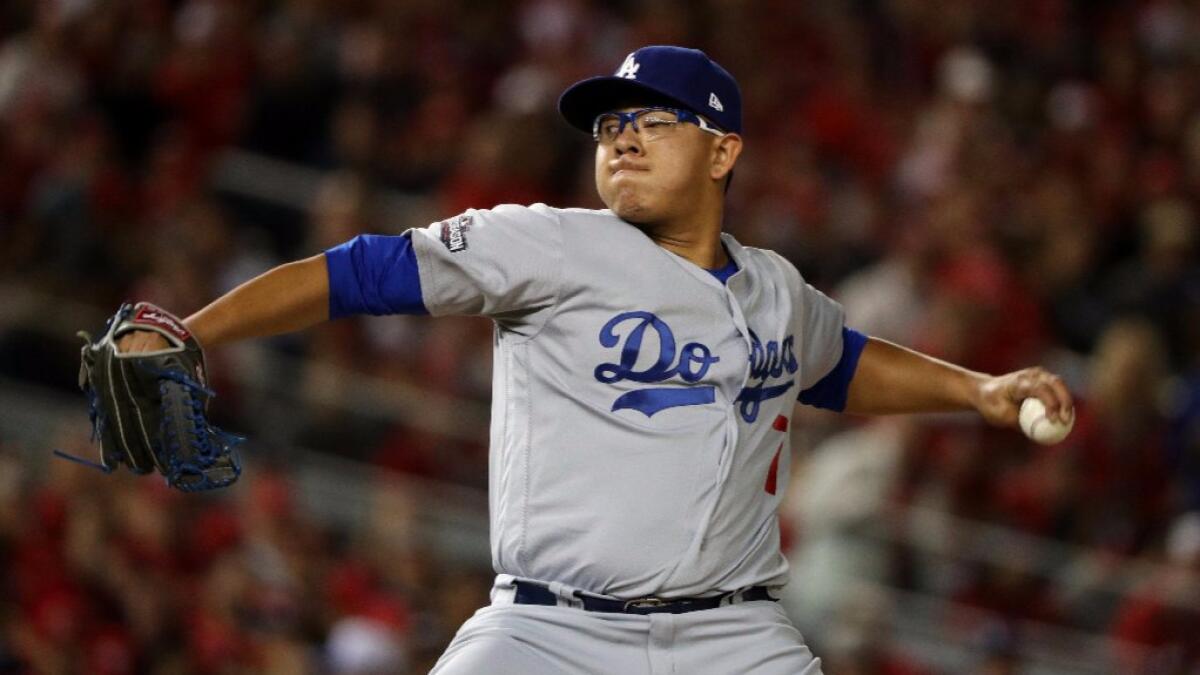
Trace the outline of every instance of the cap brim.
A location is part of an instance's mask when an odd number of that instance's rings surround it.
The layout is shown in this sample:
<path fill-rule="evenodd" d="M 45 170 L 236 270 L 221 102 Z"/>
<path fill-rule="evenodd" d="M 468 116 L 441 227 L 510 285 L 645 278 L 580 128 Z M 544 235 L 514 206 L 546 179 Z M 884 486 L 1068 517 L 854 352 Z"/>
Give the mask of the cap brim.
<path fill-rule="evenodd" d="M 613 76 L 601 76 L 587 79 L 576 83 L 563 92 L 558 101 L 558 109 L 570 125 L 578 129 L 590 133 L 596 116 L 612 109 L 622 102 L 635 102 L 654 105 L 667 103 L 687 108 L 685 103 L 652 87 L 630 79 Z"/>

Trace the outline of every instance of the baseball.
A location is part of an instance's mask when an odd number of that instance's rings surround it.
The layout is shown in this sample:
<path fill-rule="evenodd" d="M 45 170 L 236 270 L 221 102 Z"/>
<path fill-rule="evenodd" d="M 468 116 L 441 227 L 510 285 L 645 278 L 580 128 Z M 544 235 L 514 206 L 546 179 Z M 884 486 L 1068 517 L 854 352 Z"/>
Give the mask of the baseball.
<path fill-rule="evenodd" d="M 1044 404 L 1038 398 L 1026 398 L 1022 403 L 1019 414 L 1019 424 L 1026 436 L 1041 444 L 1049 445 L 1061 442 L 1069 433 L 1073 427 L 1074 421 L 1074 415 L 1065 423 L 1059 422 L 1049 418 Z"/>

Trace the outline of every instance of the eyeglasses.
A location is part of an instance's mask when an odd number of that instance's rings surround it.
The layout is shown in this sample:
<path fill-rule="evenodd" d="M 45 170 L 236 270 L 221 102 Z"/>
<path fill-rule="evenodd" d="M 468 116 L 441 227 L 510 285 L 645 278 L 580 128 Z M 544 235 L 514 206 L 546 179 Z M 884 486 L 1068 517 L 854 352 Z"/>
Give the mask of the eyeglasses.
<path fill-rule="evenodd" d="M 653 141 L 674 134 L 682 123 L 696 124 L 703 131 L 719 136 L 726 135 L 722 131 L 712 126 L 702 117 L 687 110 L 669 107 L 652 107 L 626 112 L 609 112 L 597 116 L 593 124 L 593 137 L 596 142 L 605 145 L 614 143 L 629 123 L 644 141 Z"/>

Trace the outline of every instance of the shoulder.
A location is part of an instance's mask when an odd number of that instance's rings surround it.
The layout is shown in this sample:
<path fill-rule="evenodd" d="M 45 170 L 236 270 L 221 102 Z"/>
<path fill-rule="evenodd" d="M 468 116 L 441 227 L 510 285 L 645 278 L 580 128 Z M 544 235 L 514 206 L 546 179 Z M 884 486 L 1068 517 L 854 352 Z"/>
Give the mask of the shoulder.
<path fill-rule="evenodd" d="M 467 218 L 490 224 L 494 223 L 503 225 L 512 224 L 557 225 L 559 221 L 558 209 L 539 203 L 528 205 L 506 203 L 485 209 L 469 209 L 455 218 Z"/>
<path fill-rule="evenodd" d="M 563 217 L 587 219 L 611 220 L 613 221 L 622 222 L 610 209 L 592 209 L 577 207 L 568 207 L 564 208 L 547 206 L 543 204 L 538 205 L 546 208 L 558 213 Z"/>
<path fill-rule="evenodd" d="M 607 209 L 591 209 L 571 207 L 556 207 L 539 202 L 530 204 L 503 203 L 487 209 L 471 209 L 467 212 L 476 213 L 493 214 L 498 216 L 519 217 L 523 216 L 566 219 L 600 220 L 622 222 L 613 212 Z"/>
<path fill-rule="evenodd" d="M 586 228 L 594 232 L 598 228 L 627 228 L 631 226 L 606 209 L 565 208 L 549 206 L 543 203 L 527 204 L 501 204 L 488 209 L 471 209 L 457 217 L 468 217 L 485 224 L 520 225 L 539 227 L 550 227 L 567 229 L 576 228 Z"/>
<path fill-rule="evenodd" d="M 637 227 L 621 219 L 608 209 L 564 208 L 551 207 L 539 204 L 535 206 L 549 217 L 553 217 L 557 226 L 559 238 L 574 255 L 597 256 L 603 258 L 613 254 L 626 255 L 631 250 L 646 246 L 647 238 Z"/>
<path fill-rule="evenodd" d="M 467 249 L 466 240 L 477 242 L 512 242 L 522 244 L 540 241 L 556 244 L 561 241 L 561 223 L 557 210 L 544 204 L 538 203 L 532 205 L 502 204 L 489 208 L 473 208 L 435 223 L 426 232 L 433 238 L 440 238 L 443 243 L 455 242 L 447 245 L 451 252 Z"/>
<path fill-rule="evenodd" d="M 803 283 L 803 278 L 799 271 L 793 263 L 785 257 L 773 250 L 741 245 L 734 240 L 732 236 L 726 235 L 724 239 L 726 245 L 732 248 L 736 247 L 736 254 L 743 263 L 756 269 L 761 273 L 784 281 L 788 286 L 796 288 Z"/>
<path fill-rule="evenodd" d="M 629 227 L 629 224 L 619 218 L 611 211 L 606 209 L 566 208 L 551 207 L 543 204 L 533 205 L 539 207 L 554 215 L 564 227 Z"/>

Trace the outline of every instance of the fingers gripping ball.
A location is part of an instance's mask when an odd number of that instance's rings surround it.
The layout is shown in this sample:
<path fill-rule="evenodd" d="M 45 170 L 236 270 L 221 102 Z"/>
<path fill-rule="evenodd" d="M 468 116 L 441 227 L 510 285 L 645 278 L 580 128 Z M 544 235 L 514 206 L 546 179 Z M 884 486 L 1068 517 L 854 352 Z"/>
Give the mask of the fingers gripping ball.
<path fill-rule="evenodd" d="M 172 487 L 188 492 L 215 489 L 232 484 L 242 471 L 234 447 L 244 439 L 216 428 L 207 420 L 207 406 L 214 393 L 207 387 L 205 361 L 199 344 L 179 319 L 148 302 L 135 305 L 124 304 L 108 322 L 103 335 L 94 341 L 85 333 L 80 333 L 86 342 L 81 351 L 80 386 L 88 397 L 94 438 L 100 440 L 100 464 L 56 452 L 60 456 L 111 472 L 123 464 L 138 475 L 157 470 Z M 134 331 L 150 331 L 162 335 L 168 347 L 152 351 L 121 353 L 118 344 L 121 336 Z"/>
<path fill-rule="evenodd" d="M 1041 444 L 1048 445 L 1058 443 L 1065 439 L 1072 429 L 1075 419 L 1073 413 L 1065 423 L 1054 420 L 1048 417 L 1045 406 L 1041 400 L 1036 398 L 1026 398 L 1022 403 L 1019 413 L 1019 425 L 1027 437 Z"/>

